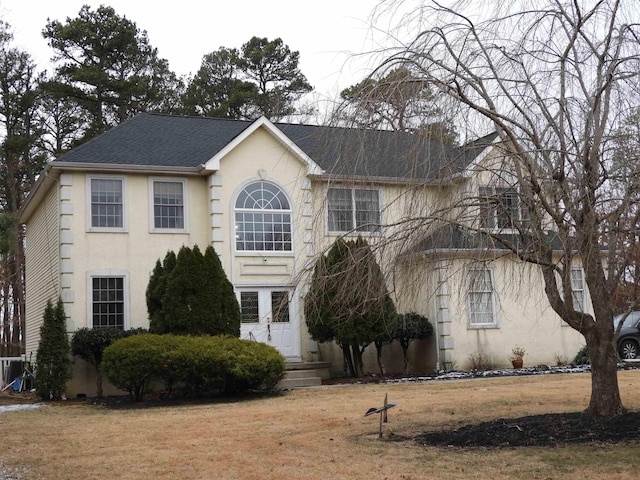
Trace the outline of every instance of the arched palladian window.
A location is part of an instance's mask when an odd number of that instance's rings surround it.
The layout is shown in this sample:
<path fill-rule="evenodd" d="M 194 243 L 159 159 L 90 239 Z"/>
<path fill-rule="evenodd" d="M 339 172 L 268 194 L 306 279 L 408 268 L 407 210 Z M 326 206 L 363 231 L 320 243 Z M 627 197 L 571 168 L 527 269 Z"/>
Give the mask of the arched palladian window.
<path fill-rule="evenodd" d="M 274 184 L 263 181 L 257 181 L 246 186 L 239 194 L 235 204 L 235 223 L 236 249 L 240 251 L 292 251 L 291 232 L 291 209 L 289 201 L 283 191 Z"/>

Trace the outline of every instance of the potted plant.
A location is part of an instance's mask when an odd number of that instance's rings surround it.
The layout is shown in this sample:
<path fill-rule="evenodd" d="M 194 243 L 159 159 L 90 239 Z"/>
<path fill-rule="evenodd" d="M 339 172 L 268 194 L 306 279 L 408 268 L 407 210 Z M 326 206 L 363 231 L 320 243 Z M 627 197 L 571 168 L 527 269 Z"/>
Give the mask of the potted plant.
<path fill-rule="evenodd" d="M 524 348 L 517 345 L 512 348 L 511 361 L 514 368 L 522 368 L 523 364 L 523 358 L 526 353 Z"/>

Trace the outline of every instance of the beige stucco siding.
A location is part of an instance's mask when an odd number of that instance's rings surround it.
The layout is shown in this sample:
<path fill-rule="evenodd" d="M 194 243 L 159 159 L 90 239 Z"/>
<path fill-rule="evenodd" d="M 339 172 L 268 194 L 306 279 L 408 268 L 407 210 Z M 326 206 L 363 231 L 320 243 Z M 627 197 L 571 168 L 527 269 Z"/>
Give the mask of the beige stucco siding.
<path fill-rule="evenodd" d="M 469 290 L 469 279 L 468 268 L 475 265 L 471 260 L 451 260 L 439 262 L 437 274 L 429 276 L 427 270 L 435 270 L 436 264 L 425 263 L 421 268 L 430 281 L 426 290 L 419 295 L 428 302 L 429 318 L 433 318 L 438 328 L 438 344 L 441 364 L 449 363 L 457 368 L 468 369 L 472 366 L 471 356 L 482 354 L 492 367 L 505 367 L 510 365 L 511 350 L 516 344 L 526 349 L 525 365 L 554 364 L 559 356 L 571 361 L 584 342 L 580 334 L 562 322 L 551 308 L 545 295 L 540 271 L 536 266 L 504 258 L 500 258 L 486 264 L 492 273 L 496 326 L 480 327 L 470 325 L 468 296 Z"/>
<path fill-rule="evenodd" d="M 220 167 L 221 184 L 220 193 L 220 203 L 224 208 L 221 218 L 223 240 L 220 247 L 223 257 L 234 259 L 228 274 L 234 285 L 275 284 L 291 284 L 306 259 L 307 251 L 306 246 L 310 244 L 310 227 L 306 221 L 311 206 L 310 187 L 306 175 L 306 166 L 269 133 L 263 127 L 250 134 L 248 138 L 221 160 Z M 273 183 L 285 192 L 291 204 L 293 237 L 292 252 L 263 252 L 259 255 L 236 251 L 234 232 L 235 231 L 234 204 L 238 193 L 249 184 L 261 180 Z"/>
<path fill-rule="evenodd" d="M 48 300 L 56 303 L 59 293 L 59 235 L 60 227 L 58 183 L 54 183 L 45 195 L 41 205 L 34 213 L 27 226 L 25 243 L 27 252 L 25 263 L 26 279 L 26 348 L 27 359 L 31 354 L 34 359 L 38 348 L 43 313 Z"/>
<path fill-rule="evenodd" d="M 206 178 L 200 177 L 185 177 L 187 197 L 187 233 L 151 233 L 150 228 L 150 218 L 149 175 L 131 175 L 121 176 L 125 181 L 124 209 L 126 218 L 125 233 L 87 232 L 87 175 L 77 172 L 73 177 L 70 198 L 73 208 L 71 227 L 73 234 L 73 243 L 69 245 L 70 262 L 64 276 L 69 277 L 67 297 L 69 301 L 67 310 L 70 317 L 70 328 L 74 330 L 83 327 L 91 326 L 88 316 L 88 276 L 95 273 L 126 275 L 128 286 L 128 297 L 126 303 L 128 307 L 127 328 L 148 327 L 145 293 L 149 277 L 158 258 L 162 259 L 169 250 L 177 251 L 183 245 L 191 246 L 198 244 L 203 250 L 208 244 L 208 204 Z"/>

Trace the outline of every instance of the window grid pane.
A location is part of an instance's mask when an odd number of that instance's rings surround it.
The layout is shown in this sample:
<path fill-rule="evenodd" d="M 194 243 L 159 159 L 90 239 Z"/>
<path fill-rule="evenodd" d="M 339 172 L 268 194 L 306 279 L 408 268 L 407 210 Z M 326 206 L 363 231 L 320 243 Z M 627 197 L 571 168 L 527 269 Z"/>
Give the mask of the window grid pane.
<path fill-rule="evenodd" d="M 91 179 L 91 226 L 105 228 L 123 228 L 122 184 L 122 180 L 118 179 Z"/>
<path fill-rule="evenodd" d="M 124 277 L 94 277 L 92 280 L 92 322 L 93 328 L 113 328 L 124 329 Z"/>
<path fill-rule="evenodd" d="M 258 300 L 258 292 L 241 292 L 240 295 L 241 319 L 241 323 L 259 323 Z"/>
<path fill-rule="evenodd" d="M 584 303 L 585 295 L 584 288 L 583 273 L 582 269 L 578 268 L 572 268 L 571 271 L 571 283 L 573 303 L 573 307 L 575 311 L 580 312 L 584 312 Z"/>
<path fill-rule="evenodd" d="M 359 231 L 363 231 L 374 232 L 379 230 L 380 218 L 378 190 L 354 190 L 354 196 L 356 216 L 356 229 Z"/>
<path fill-rule="evenodd" d="M 380 207 L 379 194 L 378 190 L 354 189 L 344 189 L 330 188 L 327 193 L 328 225 L 328 230 L 332 232 L 348 232 L 354 230 L 368 232 L 376 232 L 380 230 Z"/>
<path fill-rule="evenodd" d="M 264 182 L 256 182 L 249 185 L 240 193 L 236 202 L 236 211 L 235 216 L 236 249 L 240 251 L 292 251 L 292 239 L 291 216 L 289 204 L 285 194 L 277 186 Z"/>
<path fill-rule="evenodd" d="M 351 190 L 343 189 L 329 189 L 327 193 L 328 209 L 328 227 L 329 231 L 339 231 L 341 232 L 353 230 L 353 208 Z"/>
<path fill-rule="evenodd" d="M 272 318 L 274 323 L 287 323 L 290 321 L 289 314 L 289 301 L 288 292 L 284 291 L 272 291 L 271 294 L 271 298 Z"/>
<path fill-rule="evenodd" d="M 495 323 L 493 299 L 493 289 L 490 269 L 478 269 L 469 271 L 470 277 L 469 305 L 470 313 L 470 325 L 491 325 Z"/>
<path fill-rule="evenodd" d="M 154 228 L 184 229 L 184 209 L 183 186 L 182 182 L 153 182 L 154 192 Z"/>

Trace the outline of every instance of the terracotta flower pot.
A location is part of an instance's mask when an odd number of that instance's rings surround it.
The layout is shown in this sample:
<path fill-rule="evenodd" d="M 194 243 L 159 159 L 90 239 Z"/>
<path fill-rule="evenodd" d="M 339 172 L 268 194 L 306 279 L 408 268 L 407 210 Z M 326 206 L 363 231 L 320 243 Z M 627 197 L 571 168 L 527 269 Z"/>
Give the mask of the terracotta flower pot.
<path fill-rule="evenodd" d="M 513 360 L 512 358 L 512 363 L 513 367 L 517 369 L 522 368 L 523 364 L 523 359 L 521 358 L 514 358 Z"/>

